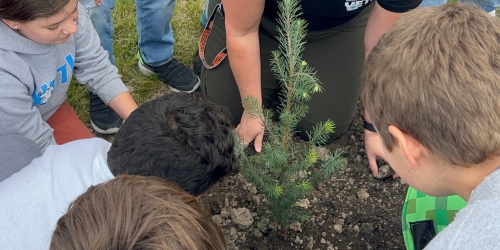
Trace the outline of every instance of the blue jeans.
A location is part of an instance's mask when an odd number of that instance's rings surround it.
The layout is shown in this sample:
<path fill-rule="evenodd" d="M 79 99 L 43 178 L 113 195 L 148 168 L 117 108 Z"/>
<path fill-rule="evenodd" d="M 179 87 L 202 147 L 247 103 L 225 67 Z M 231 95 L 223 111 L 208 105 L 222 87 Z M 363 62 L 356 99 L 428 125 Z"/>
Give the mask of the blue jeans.
<path fill-rule="evenodd" d="M 136 9 L 138 40 L 138 45 L 141 56 L 144 62 L 151 66 L 159 66 L 164 64 L 170 60 L 173 54 L 174 40 L 172 29 L 170 23 L 173 15 L 176 2 L 175 0 L 135 0 Z M 111 17 L 111 13 L 115 5 L 115 0 L 102 0 L 102 6 L 95 6 L 95 0 L 79 0 L 82 5 L 86 8 L 92 21 L 93 25 L 97 32 L 101 41 L 101 45 L 109 54 L 110 61 L 115 65 L 115 59 L 113 55 L 113 25 Z"/>
<path fill-rule="evenodd" d="M 97 32 L 100 39 L 101 45 L 108 53 L 109 59 L 114 66 L 115 64 L 115 60 L 113 52 L 113 44 L 114 30 L 112 21 L 111 17 L 112 11 L 115 6 L 115 0 L 102 0 L 101 6 L 97 6 L 95 3 L 95 0 L 79 0 L 80 3 L 85 7 L 94 27 Z"/>
<path fill-rule="evenodd" d="M 500 7 L 500 0 L 460 0 L 460 2 L 468 2 L 476 4 L 479 7 L 487 12 L 490 12 Z M 420 7 L 429 7 L 442 5 L 446 3 L 448 1 L 444 0 L 423 0 L 422 5 L 421 3 Z"/>
<path fill-rule="evenodd" d="M 208 21 L 208 16 L 211 14 L 207 13 L 208 6 L 209 4 L 209 0 L 206 0 L 204 8 L 202 11 L 200 18 L 200 24 L 202 28 L 205 28 L 206 24 Z"/>
<path fill-rule="evenodd" d="M 154 67 L 162 65 L 169 61 L 172 57 L 173 54 L 174 40 L 172 29 L 170 22 L 173 16 L 176 0 L 135 0 L 136 8 L 137 26 L 138 38 L 139 36 L 138 45 L 140 54 L 144 62 L 149 65 Z"/>

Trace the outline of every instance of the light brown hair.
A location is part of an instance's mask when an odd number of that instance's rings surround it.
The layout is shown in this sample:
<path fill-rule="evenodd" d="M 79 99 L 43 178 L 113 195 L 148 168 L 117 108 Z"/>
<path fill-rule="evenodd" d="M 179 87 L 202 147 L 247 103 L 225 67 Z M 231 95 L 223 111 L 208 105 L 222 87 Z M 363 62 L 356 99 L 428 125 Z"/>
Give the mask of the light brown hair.
<path fill-rule="evenodd" d="M 386 147 L 390 150 L 397 143 L 388 131 L 388 125 L 394 125 L 404 132 L 412 136 L 438 158 L 455 165 L 466 166 L 480 163 L 489 158 L 500 154 L 500 24 L 498 18 L 490 16 L 482 10 L 467 4 L 454 3 L 434 8 L 424 8 L 412 11 L 402 16 L 380 40 L 367 59 L 362 77 L 364 86 L 362 96 L 364 104 Z"/>
<path fill-rule="evenodd" d="M 51 250 L 68 249 L 80 250 L 89 249 L 97 250 L 124 249 L 154 249 L 191 250 L 202 249 L 206 250 L 227 249 L 225 238 L 221 230 L 213 221 L 208 213 L 200 206 L 195 197 L 187 193 L 171 182 L 154 177 L 146 177 L 127 175 L 121 175 L 104 184 L 91 187 L 73 202 L 66 214 L 59 219 L 50 246 Z"/>

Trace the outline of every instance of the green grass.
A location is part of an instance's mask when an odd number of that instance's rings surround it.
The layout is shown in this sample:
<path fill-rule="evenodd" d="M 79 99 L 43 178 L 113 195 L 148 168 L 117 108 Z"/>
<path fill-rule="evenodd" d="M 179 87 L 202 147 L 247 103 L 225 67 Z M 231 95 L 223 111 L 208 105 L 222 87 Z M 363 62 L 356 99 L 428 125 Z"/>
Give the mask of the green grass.
<path fill-rule="evenodd" d="M 141 74 L 137 66 L 137 62 L 136 55 L 138 51 L 137 44 L 137 37 L 135 11 L 135 5 L 133 0 L 121 0 L 116 2 L 116 6 L 113 12 L 113 19 L 115 31 L 114 51 L 117 67 L 125 84 L 129 87 L 134 98 L 139 105 L 148 100 L 153 98 L 158 95 L 169 91 L 165 84 L 158 80 L 156 76 L 152 76 L 148 77 Z M 178 0 L 172 22 L 175 40 L 174 57 L 187 66 L 192 67 L 192 60 L 196 52 L 200 35 L 202 30 L 199 22 L 200 16 L 204 6 L 205 0 Z M 89 102 L 87 92 L 84 87 L 79 84 L 74 80 L 69 89 L 68 94 L 68 101 L 72 106 L 82 121 L 87 124 L 90 124 L 88 108 Z"/>

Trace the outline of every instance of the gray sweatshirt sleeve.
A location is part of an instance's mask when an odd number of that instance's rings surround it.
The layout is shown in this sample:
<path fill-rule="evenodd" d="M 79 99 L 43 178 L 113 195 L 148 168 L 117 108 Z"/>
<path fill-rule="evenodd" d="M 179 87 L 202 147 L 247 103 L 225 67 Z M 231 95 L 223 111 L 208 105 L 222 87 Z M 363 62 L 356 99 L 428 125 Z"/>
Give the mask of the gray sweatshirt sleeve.
<path fill-rule="evenodd" d="M 454 250 L 458 249 L 471 250 L 496 250 L 500 249 L 500 213 L 500 170 L 496 170 L 483 180 L 474 190 L 467 206 L 457 213 L 455 219 L 426 246 L 424 250 Z"/>
<path fill-rule="evenodd" d="M 53 134 L 53 130 L 42 118 L 37 108 L 32 104 L 33 102 L 31 95 L 29 93 L 29 87 L 21 82 L 23 75 L 18 75 L 18 79 L 14 74 L 10 74 L 6 71 L 0 70 L 0 86 L 5 86 L 1 92 L 0 90 L 0 135 L 9 135 L 13 134 L 22 135 L 36 142 L 39 146 L 42 152 L 44 152 L 45 148 L 51 144 L 56 144 Z M 4 68 L 12 67 L 12 73 L 15 70 L 13 65 L 4 65 Z"/>
<path fill-rule="evenodd" d="M 100 41 L 97 33 L 93 27 L 91 22 L 83 7 L 79 4 L 78 32 L 75 35 L 75 41 L 76 45 L 74 74 L 77 80 L 88 89 L 98 95 L 105 103 L 109 103 L 113 98 L 122 93 L 128 91 L 121 78 L 116 67 L 110 63 L 107 52 L 100 46 Z"/>

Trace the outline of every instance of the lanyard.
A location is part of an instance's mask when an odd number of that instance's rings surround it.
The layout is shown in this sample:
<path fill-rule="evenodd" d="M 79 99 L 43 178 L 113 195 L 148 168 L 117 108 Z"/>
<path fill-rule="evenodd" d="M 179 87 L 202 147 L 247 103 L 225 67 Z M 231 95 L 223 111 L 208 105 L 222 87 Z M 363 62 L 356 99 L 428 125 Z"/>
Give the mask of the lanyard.
<path fill-rule="evenodd" d="M 217 66 L 224 60 L 227 55 L 227 47 L 226 47 L 219 52 L 214 59 L 210 64 L 207 63 L 205 57 L 205 53 L 206 43 L 208 38 L 210 34 L 214 23 L 215 17 L 217 12 L 219 12 L 222 18 L 224 17 L 224 11 L 222 5 L 223 4 L 217 4 L 217 5 L 211 15 L 207 23 L 200 39 L 199 48 L 199 52 L 200 58 L 206 68 L 209 69 L 215 68 Z"/>

